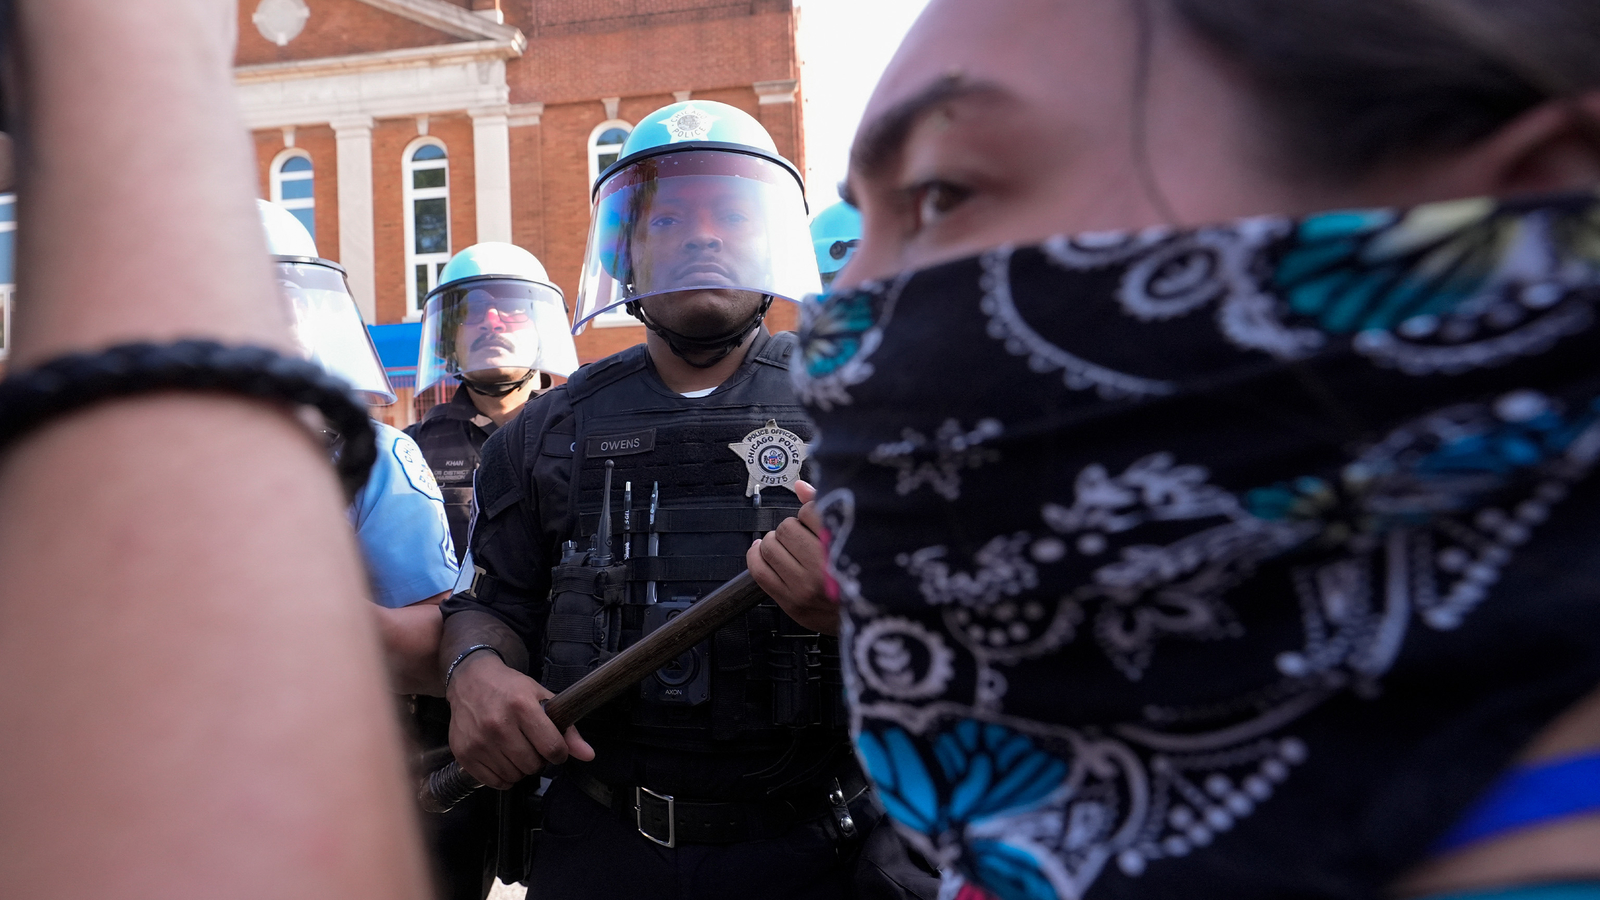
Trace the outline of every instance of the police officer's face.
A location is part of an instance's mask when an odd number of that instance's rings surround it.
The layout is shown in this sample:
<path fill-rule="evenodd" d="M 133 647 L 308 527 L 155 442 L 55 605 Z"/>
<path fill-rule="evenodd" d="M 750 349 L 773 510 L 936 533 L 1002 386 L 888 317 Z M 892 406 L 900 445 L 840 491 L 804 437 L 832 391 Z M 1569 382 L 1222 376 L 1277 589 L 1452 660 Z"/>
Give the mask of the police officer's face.
<path fill-rule="evenodd" d="M 518 297 L 497 297 L 486 290 L 472 290 L 465 296 L 466 314 L 456 336 L 456 358 L 461 371 L 480 381 L 512 380 L 524 374 L 538 352 L 538 335 L 530 299 Z"/>
<path fill-rule="evenodd" d="M 681 286 L 699 288 L 646 299 L 644 305 L 649 316 L 672 330 L 691 336 L 721 333 L 751 315 L 762 299 L 758 292 L 718 289 L 764 284 L 769 263 L 769 241 L 759 207 L 759 184 L 748 179 L 714 176 L 682 176 L 663 179 L 634 232 L 634 261 L 637 289 L 643 292 Z"/>

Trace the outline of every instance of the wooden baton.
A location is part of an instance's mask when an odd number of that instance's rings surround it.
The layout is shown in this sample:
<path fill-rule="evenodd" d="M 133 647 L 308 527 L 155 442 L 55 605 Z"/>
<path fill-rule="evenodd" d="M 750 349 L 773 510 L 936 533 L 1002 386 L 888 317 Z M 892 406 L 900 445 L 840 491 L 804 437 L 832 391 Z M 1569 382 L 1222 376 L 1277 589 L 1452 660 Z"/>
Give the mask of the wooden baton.
<path fill-rule="evenodd" d="M 547 716 L 562 731 L 673 660 L 767 597 L 747 570 L 717 588 L 635 644 L 622 651 L 544 703 Z M 426 775 L 418 798 L 424 810 L 437 813 L 449 810 L 483 785 L 452 760 L 444 766 Z"/>

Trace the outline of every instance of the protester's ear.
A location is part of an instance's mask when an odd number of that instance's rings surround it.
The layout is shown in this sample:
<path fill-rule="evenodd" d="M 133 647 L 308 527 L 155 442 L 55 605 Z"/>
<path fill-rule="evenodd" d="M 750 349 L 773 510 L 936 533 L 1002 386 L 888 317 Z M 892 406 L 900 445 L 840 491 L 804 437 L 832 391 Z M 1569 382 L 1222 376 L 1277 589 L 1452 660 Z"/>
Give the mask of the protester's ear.
<path fill-rule="evenodd" d="M 1548 101 L 1523 113 L 1437 167 L 1434 176 L 1454 183 L 1449 186 L 1454 196 L 1509 196 L 1582 190 L 1600 186 L 1600 92 L 1593 92 L 1570 99 Z"/>

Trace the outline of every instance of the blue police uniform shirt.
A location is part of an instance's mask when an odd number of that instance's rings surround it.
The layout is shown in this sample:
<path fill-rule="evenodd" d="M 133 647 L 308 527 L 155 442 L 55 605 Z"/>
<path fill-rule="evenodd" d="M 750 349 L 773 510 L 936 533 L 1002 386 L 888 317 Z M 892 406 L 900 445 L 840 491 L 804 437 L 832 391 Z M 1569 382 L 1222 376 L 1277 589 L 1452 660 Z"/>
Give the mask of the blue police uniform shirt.
<path fill-rule="evenodd" d="M 410 437 L 383 423 L 374 421 L 378 453 L 367 484 L 359 491 L 348 511 L 368 568 L 374 599 L 381 607 L 396 608 L 410 605 L 445 591 L 455 583 L 459 573 L 441 492 L 418 446 Z"/>

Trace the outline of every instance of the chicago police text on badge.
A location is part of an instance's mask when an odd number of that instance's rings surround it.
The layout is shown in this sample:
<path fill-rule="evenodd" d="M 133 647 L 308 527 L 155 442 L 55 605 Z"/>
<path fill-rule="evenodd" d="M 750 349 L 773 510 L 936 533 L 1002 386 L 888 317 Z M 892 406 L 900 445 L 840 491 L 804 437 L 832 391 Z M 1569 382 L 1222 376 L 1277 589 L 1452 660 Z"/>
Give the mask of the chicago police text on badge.
<path fill-rule="evenodd" d="M 751 432 L 740 442 L 729 444 L 729 448 L 744 462 L 749 474 L 746 496 L 750 496 L 767 487 L 783 487 L 792 491 L 806 457 L 806 445 L 798 435 L 778 426 L 775 420 L 769 419 L 764 426 Z"/>

